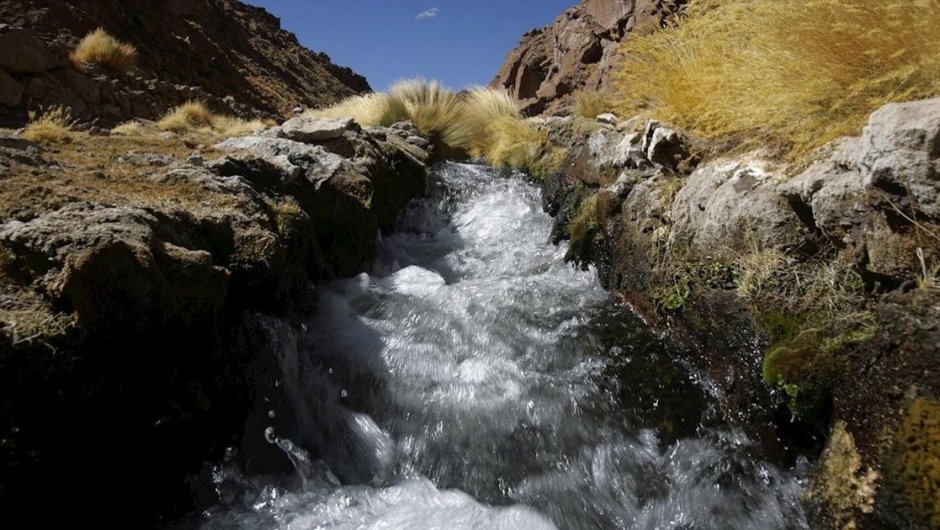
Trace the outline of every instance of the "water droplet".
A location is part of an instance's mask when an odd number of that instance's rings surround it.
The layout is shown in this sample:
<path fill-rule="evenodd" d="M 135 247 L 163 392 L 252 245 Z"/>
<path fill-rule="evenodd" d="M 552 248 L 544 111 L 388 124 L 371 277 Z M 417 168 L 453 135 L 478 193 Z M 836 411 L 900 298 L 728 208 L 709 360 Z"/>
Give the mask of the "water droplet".
<path fill-rule="evenodd" d="M 264 432 L 264 436 L 267 442 L 271 444 L 277 443 L 277 438 L 275 434 L 275 429 L 272 427 L 267 427 Z"/>
<path fill-rule="evenodd" d="M 348 396 L 348 391 L 344 389 L 340 392 L 341 398 L 347 398 Z"/>
<path fill-rule="evenodd" d="M 308 327 L 307 325 L 302 323 L 300 326 L 303 332 L 307 332 L 308 331 Z"/>
<path fill-rule="evenodd" d="M 329 367 L 328 372 L 330 375 L 334 374 L 334 369 Z"/>
<path fill-rule="evenodd" d="M 272 419 L 274 419 L 276 416 L 276 412 L 273 410 L 269 410 L 267 414 L 268 417 Z"/>
<path fill-rule="evenodd" d="M 225 449 L 224 456 L 224 462 L 230 462 L 235 459 L 238 455 L 238 449 L 234 447 L 230 446 Z"/>

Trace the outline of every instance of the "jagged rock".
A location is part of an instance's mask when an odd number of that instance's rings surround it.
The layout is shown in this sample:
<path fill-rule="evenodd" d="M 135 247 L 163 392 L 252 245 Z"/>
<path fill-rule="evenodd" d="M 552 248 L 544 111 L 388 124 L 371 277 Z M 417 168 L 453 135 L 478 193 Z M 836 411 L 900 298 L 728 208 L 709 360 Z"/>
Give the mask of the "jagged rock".
<path fill-rule="evenodd" d="M 33 32 L 25 29 L 16 29 L 0 34 L 0 67 L 14 73 L 36 73 L 46 71 L 63 64 Z"/>
<path fill-rule="evenodd" d="M 705 256 L 732 255 L 750 248 L 778 248 L 784 250 L 799 250 L 811 242 L 812 232 L 800 219 L 789 203 L 777 189 L 779 174 L 764 161 L 724 160 L 708 164 L 692 173 L 677 194 L 671 210 L 675 243 Z"/>
<path fill-rule="evenodd" d="M 781 192 L 805 214 L 826 237 L 843 246 L 853 247 L 862 251 L 866 267 L 873 272 L 894 277 L 916 266 L 914 241 L 905 234 L 914 227 L 912 221 L 940 224 L 940 98 L 900 104 L 889 104 L 873 113 L 861 136 L 841 139 L 829 149 L 829 154 L 780 187 Z"/>
<path fill-rule="evenodd" d="M 358 126 L 352 118 L 339 119 L 307 118 L 298 117 L 287 121 L 280 128 L 280 136 L 294 141 L 310 143 L 325 141 L 341 137 L 347 130 L 357 130 Z"/>
<path fill-rule="evenodd" d="M 660 25 L 686 2 L 682 0 L 584 0 L 579 4 L 564 12 L 549 26 L 526 33 L 517 48 L 510 52 L 491 86 L 508 90 L 513 97 L 520 101 L 524 112 L 529 115 L 562 111 L 571 107 L 570 94 L 579 89 L 600 89 L 609 85 L 610 75 L 617 62 L 620 42 L 631 35 L 647 33 Z"/>
<path fill-rule="evenodd" d="M 648 159 L 653 162 L 669 168 L 676 168 L 685 159 L 689 157 L 689 151 L 683 138 L 678 132 L 655 121 L 650 121 L 647 125 L 643 138 L 642 148 Z"/>
<path fill-rule="evenodd" d="M 304 178 L 317 189 L 327 180 L 335 175 L 347 163 L 344 158 L 329 152 L 321 146 L 307 144 L 285 139 L 249 136 L 229 139 L 215 146 L 216 149 L 227 152 L 235 152 L 263 158 L 282 170 L 286 178 L 297 179 Z"/>

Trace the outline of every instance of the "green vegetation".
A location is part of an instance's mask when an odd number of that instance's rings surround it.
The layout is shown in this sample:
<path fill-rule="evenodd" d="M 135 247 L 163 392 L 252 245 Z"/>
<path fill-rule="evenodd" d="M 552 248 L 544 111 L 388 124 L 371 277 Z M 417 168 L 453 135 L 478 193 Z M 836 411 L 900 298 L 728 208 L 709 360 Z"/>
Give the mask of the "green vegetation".
<path fill-rule="evenodd" d="M 492 89 L 479 87 L 458 93 L 448 90 L 435 81 L 418 80 L 400 81 L 386 94 L 372 94 L 350 98 L 329 108 L 308 111 L 307 116 L 332 118 L 351 117 L 363 126 L 390 126 L 394 123 L 411 120 L 422 133 L 431 137 L 433 142 L 447 154 L 457 157 L 480 157 L 497 166 L 525 170 L 537 177 L 541 177 L 559 169 L 565 153 L 549 142 L 547 132 L 538 130 L 523 118 L 512 98 L 508 94 Z"/>
<path fill-rule="evenodd" d="M 620 94 L 618 108 L 624 116 L 645 112 L 705 137 L 737 137 L 744 143 L 770 143 L 787 149 L 790 157 L 799 157 L 837 137 L 858 132 L 871 112 L 888 102 L 918 99 L 940 95 L 940 55 L 934 52 L 940 45 L 940 0 L 883 1 L 871 0 L 739 0 L 719 3 L 712 0 L 693 0 L 675 24 L 666 30 L 627 40 L 621 48 L 625 58 L 614 80 Z"/>
<path fill-rule="evenodd" d="M 93 64 L 105 69 L 124 74 L 136 65 L 138 56 L 136 48 L 132 45 L 117 40 L 102 28 L 98 28 L 84 37 L 70 55 L 71 62 L 78 70 L 84 70 L 88 64 Z"/>

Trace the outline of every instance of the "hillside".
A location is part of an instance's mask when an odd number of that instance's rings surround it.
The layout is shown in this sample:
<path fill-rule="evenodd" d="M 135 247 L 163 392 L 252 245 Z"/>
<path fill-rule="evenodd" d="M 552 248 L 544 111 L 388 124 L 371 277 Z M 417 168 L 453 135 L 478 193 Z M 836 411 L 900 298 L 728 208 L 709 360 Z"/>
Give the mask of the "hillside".
<path fill-rule="evenodd" d="M 366 79 L 347 68 L 334 65 L 326 54 L 313 52 L 300 45 L 294 35 L 280 28 L 280 20 L 262 9 L 234 0 L 67 0 L 0 0 L 0 118 L 6 122 L 22 121 L 27 109 L 60 104 L 71 107 L 76 118 L 116 121 L 133 117 L 155 118 L 170 107 L 191 98 L 209 100 L 215 107 L 239 114 L 284 115 L 297 106 L 322 106 L 370 89 Z M 99 27 L 138 48 L 139 66 L 124 76 L 94 69 L 81 75 L 68 63 L 68 53 L 84 35 Z"/>

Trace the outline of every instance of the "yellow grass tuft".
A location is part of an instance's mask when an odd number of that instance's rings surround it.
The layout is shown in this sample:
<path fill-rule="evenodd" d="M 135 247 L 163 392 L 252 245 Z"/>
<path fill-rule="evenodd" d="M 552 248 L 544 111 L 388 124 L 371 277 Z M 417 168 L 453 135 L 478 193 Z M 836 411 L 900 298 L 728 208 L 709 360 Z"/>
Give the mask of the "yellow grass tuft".
<path fill-rule="evenodd" d="M 507 167 L 524 170 L 530 168 L 542 156 L 543 150 L 548 144 L 548 131 L 540 131 L 536 129 L 523 119 L 505 115 L 497 118 L 488 126 L 487 131 L 489 138 L 488 144 L 483 151 L 483 156 L 491 163 L 496 166 Z"/>
<path fill-rule="evenodd" d="M 583 90 L 573 93 L 575 115 L 594 120 L 600 115 L 609 112 L 613 112 L 614 108 L 613 98 L 608 94 L 594 90 Z"/>
<path fill-rule="evenodd" d="M 207 128 L 211 128 L 215 125 L 216 117 L 208 108 L 204 103 L 197 101 L 189 101 L 173 109 L 169 112 L 158 122 L 157 126 L 160 130 L 176 132 L 181 132 L 193 129 Z"/>
<path fill-rule="evenodd" d="M 388 126 L 398 122 L 409 120 L 408 111 L 405 104 L 402 100 L 386 94 L 374 93 L 349 98 L 329 108 L 306 111 L 303 116 L 311 117 L 332 118 L 344 118 L 351 117 L 361 126 L 365 127 L 374 126 Z"/>
<path fill-rule="evenodd" d="M 506 93 L 489 88 L 475 87 L 463 94 L 459 119 L 451 127 L 445 137 L 448 144 L 464 149 L 474 157 L 485 157 L 493 139 L 491 127 L 498 119 L 506 117 L 522 121 L 521 115 L 514 100 Z"/>
<path fill-rule="evenodd" d="M 741 0 L 719 3 L 709 0 L 693 0 L 673 28 L 627 40 L 622 46 L 624 60 L 614 79 L 621 100 L 618 106 L 624 116 L 644 111 L 706 137 L 746 136 L 788 148 L 791 157 L 799 157 L 837 137 L 858 132 L 871 112 L 886 103 L 931 97 L 940 94 L 940 5 L 940 0 Z"/>
<path fill-rule="evenodd" d="M 486 158 L 495 165 L 511 167 L 542 173 L 553 171 L 558 167 L 563 156 L 558 150 L 548 149 L 548 135 L 538 131 L 522 118 L 514 100 L 506 93 L 488 88 L 478 87 L 459 93 L 446 89 L 437 82 L 416 79 L 397 82 L 387 94 L 372 94 L 350 98 L 332 107 L 306 112 L 305 116 L 336 118 L 351 117 L 363 126 L 389 126 L 397 122 L 411 120 L 422 133 L 431 137 L 435 144 L 446 149 L 446 153 Z"/>
<path fill-rule="evenodd" d="M 459 117 L 460 107 L 460 102 L 457 94 L 445 88 L 436 81 L 427 81 L 422 79 L 400 81 L 391 88 L 389 95 L 392 99 L 402 101 L 407 113 L 407 118 L 411 120 L 420 131 L 430 136 L 441 135 L 451 127 Z"/>
<path fill-rule="evenodd" d="M 137 50 L 133 45 L 119 41 L 102 28 L 98 28 L 84 37 L 69 56 L 73 64 L 78 70 L 83 70 L 87 64 L 94 64 L 111 71 L 125 73 L 137 65 Z"/>
<path fill-rule="evenodd" d="M 56 106 L 43 110 L 29 112 L 29 121 L 23 133 L 23 138 L 32 141 L 43 143 L 58 143 L 70 141 L 74 135 L 73 128 L 74 123 L 71 117 L 71 109 L 60 106 Z"/>

